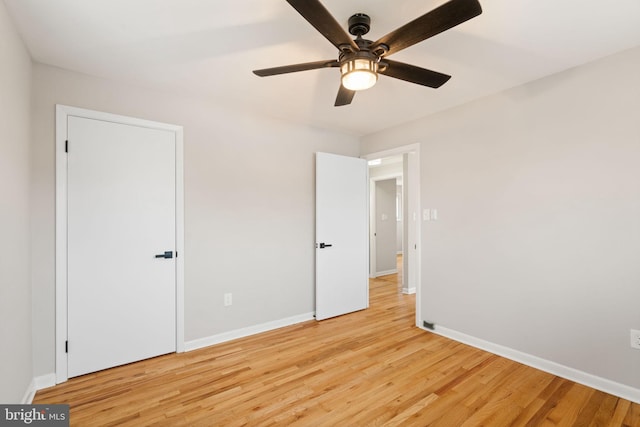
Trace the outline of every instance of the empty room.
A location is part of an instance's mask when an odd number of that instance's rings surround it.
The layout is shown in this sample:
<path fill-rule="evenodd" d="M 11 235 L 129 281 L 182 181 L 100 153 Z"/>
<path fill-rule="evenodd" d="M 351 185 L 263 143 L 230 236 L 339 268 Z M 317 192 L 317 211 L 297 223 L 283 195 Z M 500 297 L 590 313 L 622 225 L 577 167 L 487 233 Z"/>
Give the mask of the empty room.
<path fill-rule="evenodd" d="M 640 5 L 639 1 L 375 0 L 283 0 L 228 2 L 197 0 L 0 0 L 0 199 L 0 424 L 27 422 L 28 414 L 60 413 L 67 425 L 304 426 L 640 426 Z"/>

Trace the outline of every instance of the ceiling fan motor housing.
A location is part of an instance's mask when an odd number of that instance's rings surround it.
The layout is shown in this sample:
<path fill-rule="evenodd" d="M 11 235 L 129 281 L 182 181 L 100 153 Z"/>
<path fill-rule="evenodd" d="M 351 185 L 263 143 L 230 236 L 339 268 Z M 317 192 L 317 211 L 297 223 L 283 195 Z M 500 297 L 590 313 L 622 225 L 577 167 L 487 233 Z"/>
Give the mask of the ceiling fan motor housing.
<path fill-rule="evenodd" d="M 355 36 L 362 36 L 368 33 L 370 29 L 370 24 L 371 20 L 369 16 L 363 13 L 356 13 L 349 18 L 348 23 L 349 33 Z"/>

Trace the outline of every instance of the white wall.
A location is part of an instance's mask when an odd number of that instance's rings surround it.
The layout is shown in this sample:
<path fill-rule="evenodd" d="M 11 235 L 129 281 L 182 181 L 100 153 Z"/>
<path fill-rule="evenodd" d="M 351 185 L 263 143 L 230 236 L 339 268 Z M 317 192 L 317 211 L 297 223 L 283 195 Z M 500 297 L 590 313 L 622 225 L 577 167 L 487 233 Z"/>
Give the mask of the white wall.
<path fill-rule="evenodd" d="M 640 328 L 640 112 L 640 47 L 387 131 L 363 138 L 362 152 L 374 152 L 415 142 L 421 142 L 421 207 L 439 209 L 439 221 L 423 222 L 421 303 L 423 318 L 437 325 L 622 384 L 640 389 L 640 351 L 629 348 L 629 328 Z"/>
<path fill-rule="evenodd" d="M 31 319 L 31 298 L 29 260 L 29 152 L 30 89 L 32 65 L 30 57 L 7 14 L 4 3 L 0 2 L 0 77 L 0 129 L 2 133 L 0 140 L 0 403 L 21 403 L 31 383 L 33 369 Z"/>
<path fill-rule="evenodd" d="M 33 238 L 34 296 L 35 369 L 38 375 L 54 372 L 54 107 L 57 103 L 176 124 L 184 125 L 185 157 L 185 339 L 190 341 L 268 322 L 314 312 L 314 152 L 322 151 L 355 156 L 359 154 L 358 140 L 353 137 L 256 117 L 226 109 L 206 100 L 130 86 L 38 64 L 34 67 L 33 149 L 34 153 L 34 234 Z M 223 307 L 223 293 L 233 292 L 233 306 Z"/>

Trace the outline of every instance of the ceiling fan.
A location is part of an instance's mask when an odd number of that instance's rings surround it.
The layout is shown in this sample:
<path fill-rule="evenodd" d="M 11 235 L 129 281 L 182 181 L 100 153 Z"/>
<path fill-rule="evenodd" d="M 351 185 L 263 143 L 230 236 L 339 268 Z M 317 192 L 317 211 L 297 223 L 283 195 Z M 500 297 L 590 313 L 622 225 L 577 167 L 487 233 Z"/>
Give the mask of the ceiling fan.
<path fill-rule="evenodd" d="M 438 34 L 481 14 L 482 10 L 479 0 L 451 0 L 373 42 L 362 37 L 370 31 L 370 16 L 359 12 L 348 19 L 349 33 L 357 37 L 352 39 L 319 0 L 288 0 L 286 1 L 339 50 L 338 60 L 327 60 L 276 67 L 252 71 L 261 77 L 324 68 L 340 68 L 341 76 L 341 83 L 335 103 L 335 107 L 351 104 L 356 91 L 370 88 L 375 84 L 379 74 L 437 89 L 452 77 L 435 71 L 387 59 L 388 56 Z"/>

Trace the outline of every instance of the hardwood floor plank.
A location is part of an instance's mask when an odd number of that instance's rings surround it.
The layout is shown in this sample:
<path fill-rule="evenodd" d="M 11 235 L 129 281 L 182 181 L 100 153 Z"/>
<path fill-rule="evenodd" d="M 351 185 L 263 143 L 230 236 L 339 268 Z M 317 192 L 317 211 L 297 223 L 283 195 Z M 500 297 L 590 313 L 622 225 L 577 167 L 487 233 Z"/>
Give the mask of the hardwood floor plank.
<path fill-rule="evenodd" d="M 402 295 L 396 274 L 370 280 L 370 309 L 320 322 L 311 321 L 182 354 L 172 354 L 79 377 L 37 393 L 33 403 L 70 403 L 72 426 L 332 426 L 562 426 L 640 426 L 640 405 L 601 392 L 422 330 L 415 327 L 415 295 Z"/>
<path fill-rule="evenodd" d="M 430 404 L 435 401 L 440 397 L 435 394 L 431 393 L 413 404 L 400 413 L 396 415 L 387 422 L 385 426 L 391 427 L 407 425 L 416 425 L 409 421 L 416 417 L 420 412 L 427 411 Z"/>
<path fill-rule="evenodd" d="M 613 412 L 613 416 L 610 417 L 609 421 L 606 425 L 609 427 L 623 426 L 623 423 L 631 405 L 631 402 L 624 400 L 616 398 L 612 396 L 615 402 L 615 409 Z"/>
<path fill-rule="evenodd" d="M 569 391 L 574 384 L 570 382 L 559 378 L 555 378 L 541 394 L 544 400 L 543 403 L 539 409 L 527 423 L 526 425 L 532 427 L 543 425 L 543 422 L 548 421 L 548 415 L 553 410 Z M 552 389 L 553 393 L 546 395 Z"/>
<path fill-rule="evenodd" d="M 511 425 L 523 413 L 524 409 L 539 392 L 549 383 L 548 375 L 540 372 L 531 372 L 529 367 L 515 364 L 510 372 L 494 378 L 494 381 L 477 390 L 473 390 L 468 400 L 463 403 L 472 410 L 471 414 L 461 426 L 492 425 Z"/>
<path fill-rule="evenodd" d="M 577 419 L 580 412 L 585 406 L 591 397 L 596 392 L 595 390 L 579 384 L 573 384 L 564 397 L 553 409 L 548 415 L 547 418 L 553 421 L 556 426 L 563 427 L 576 425 Z"/>
<path fill-rule="evenodd" d="M 627 412 L 627 413 L 623 422 L 623 425 L 633 427 L 640 426 L 640 404 L 632 404 Z"/>

